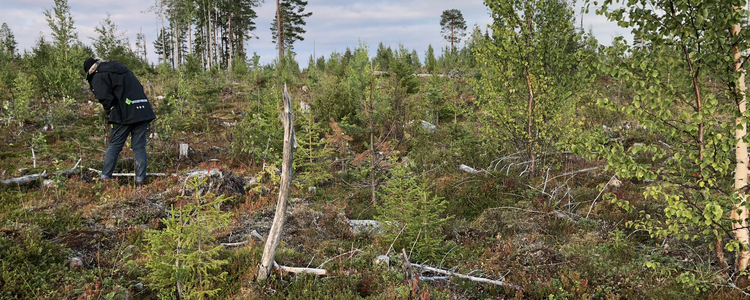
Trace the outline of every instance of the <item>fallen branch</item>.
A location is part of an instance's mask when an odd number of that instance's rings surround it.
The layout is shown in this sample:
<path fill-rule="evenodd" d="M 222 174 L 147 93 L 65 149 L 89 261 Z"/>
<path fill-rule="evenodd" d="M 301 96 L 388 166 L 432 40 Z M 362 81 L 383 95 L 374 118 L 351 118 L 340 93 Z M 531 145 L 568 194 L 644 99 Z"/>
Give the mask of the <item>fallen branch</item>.
<path fill-rule="evenodd" d="M 362 251 L 358 249 L 354 249 L 354 250 L 344 253 L 337 255 L 328 259 L 322 263 L 320 264 L 318 268 L 322 268 L 325 264 L 339 257 L 351 254 L 353 255 L 355 253 L 360 251 Z"/>
<path fill-rule="evenodd" d="M 487 210 L 511 209 L 522 211 L 530 213 L 536 213 L 541 214 L 554 215 L 559 218 L 565 218 L 575 223 L 577 223 L 574 219 L 560 211 L 556 210 L 549 212 L 545 212 L 520 208 L 516 207 L 509 207 L 506 206 L 502 207 L 488 208 Z"/>
<path fill-rule="evenodd" d="M 257 238 L 262 242 L 266 239 L 255 230 L 254 230 L 249 234 L 252 236 Z"/>
<path fill-rule="evenodd" d="M 496 285 L 501 286 L 512 288 L 518 290 L 524 290 L 521 286 L 497 280 L 492 280 L 490 279 L 471 276 L 461 274 L 451 271 L 434 268 L 418 264 L 411 263 L 411 266 L 415 267 L 421 270 L 445 275 L 453 276 L 461 278 L 470 280 L 475 282 L 488 283 Z"/>
<path fill-rule="evenodd" d="M 433 281 L 444 280 L 448 280 L 451 278 L 447 276 L 436 276 L 434 277 L 420 277 L 420 280 L 425 281 Z"/>
<path fill-rule="evenodd" d="M 659 140 L 658 142 L 663 145 L 670 149 L 674 148 L 673 147 L 663 141 Z"/>
<path fill-rule="evenodd" d="M 1 181 L 0 184 L 7 186 L 20 186 L 29 184 L 43 178 L 48 178 L 49 176 L 46 170 L 40 174 L 36 174 L 28 175 L 16 178 L 9 179 Z M 79 159 L 73 168 L 54 172 L 54 174 L 66 176 L 66 177 L 74 175 L 78 173 L 78 167 L 82 159 Z"/>
<path fill-rule="evenodd" d="M 54 174 L 60 175 L 68 177 L 73 175 L 78 174 L 79 170 L 80 170 L 78 167 L 82 159 L 79 158 L 79 159 L 74 166 L 75 167 L 69 168 L 71 169 L 62 170 L 54 172 Z"/>
<path fill-rule="evenodd" d="M 516 207 L 502 206 L 504 207 L 499 207 L 489 208 L 486 210 L 490 210 L 509 209 L 518 210 L 531 213 L 547 214 L 544 212 L 533 210 L 525 209 Z"/>
<path fill-rule="evenodd" d="M 390 252 L 393 248 L 393 246 L 395 242 L 403 231 L 405 229 L 406 225 L 405 224 L 394 239 L 392 243 L 391 243 L 387 252 L 385 255 L 388 256 Z"/>
<path fill-rule="evenodd" d="M 112 177 L 135 177 L 135 173 L 114 173 L 113 172 Z M 148 173 L 145 175 L 150 176 L 177 176 L 180 174 L 172 173 L 173 174 L 165 173 Z M 89 171 L 97 172 L 99 174 L 103 173 L 102 172 L 102 171 L 91 168 L 88 168 Z"/>
<path fill-rule="evenodd" d="M 230 243 L 221 243 L 220 245 L 227 247 L 231 247 L 244 245 L 249 243 L 249 238 L 248 240 L 240 242 Z M 250 233 L 250 237 L 254 237 L 258 239 L 262 242 L 264 241 L 264 238 L 255 230 L 254 230 Z"/>
<path fill-rule="evenodd" d="M 615 173 L 603 187 L 599 194 L 597 196 L 593 201 L 588 212 L 586 216 L 586 218 L 588 218 L 590 213 L 592 210 L 594 205 L 598 199 L 602 194 L 607 187 L 608 187 L 610 182 L 616 177 L 616 175 Z"/>
<path fill-rule="evenodd" d="M 239 246 L 244 245 L 249 243 L 249 241 L 241 241 L 243 242 L 227 243 L 222 243 L 219 245 L 227 247 Z"/>
<path fill-rule="evenodd" d="M 579 173 L 586 172 L 598 169 L 604 167 L 602 166 L 595 166 L 597 167 L 593 167 L 580 170 L 574 171 L 569 172 L 555 176 L 549 179 L 550 180 L 560 177 L 577 174 Z"/>
<path fill-rule="evenodd" d="M 520 157 L 516 156 L 522 152 L 518 152 L 507 156 L 498 158 L 491 162 L 488 169 L 492 169 L 493 171 L 497 171 L 497 166 L 499 166 L 501 162 L 502 162 L 507 159 L 517 159 Z M 494 163 L 494 168 L 493 166 Z"/>
<path fill-rule="evenodd" d="M 19 186 L 26 185 L 32 182 L 34 182 L 42 178 L 46 178 L 50 175 L 45 170 L 44 172 L 40 174 L 36 174 L 28 175 L 16 178 L 9 179 L 1 181 L 0 180 L 0 184 L 4 185 L 5 186 Z"/>
<path fill-rule="evenodd" d="M 310 268 L 291 267 L 278 265 L 274 260 L 273 265 L 273 266 L 279 269 L 284 272 L 299 274 L 310 273 L 308 274 L 313 274 L 321 276 L 325 276 L 329 274 L 329 271 L 324 269 Z"/>
<path fill-rule="evenodd" d="M 222 172 L 217 169 L 212 169 L 208 170 L 200 170 L 192 171 L 186 174 L 186 179 L 188 179 L 192 177 L 202 177 L 200 178 L 207 176 L 212 177 L 216 175 L 218 175 L 219 178 L 223 178 L 223 176 Z"/>

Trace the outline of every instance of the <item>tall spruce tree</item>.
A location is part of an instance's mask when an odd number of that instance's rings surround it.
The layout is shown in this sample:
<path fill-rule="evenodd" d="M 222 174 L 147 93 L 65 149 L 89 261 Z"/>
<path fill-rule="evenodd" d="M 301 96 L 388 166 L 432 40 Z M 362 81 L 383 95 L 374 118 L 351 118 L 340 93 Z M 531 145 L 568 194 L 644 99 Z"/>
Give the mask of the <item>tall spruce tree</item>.
<path fill-rule="evenodd" d="M 377 48 L 375 57 L 373 59 L 375 64 L 379 67 L 381 71 L 386 71 L 390 69 L 390 61 L 394 58 L 394 54 L 391 48 L 386 46 L 381 42 Z"/>
<path fill-rule="evenodd" d="M 78 36 L 75 30 L 74 21 L 67 0 L 54 0 L 56 6 L 51 10 L 47 9 L 44 12 L 48 24 L 52 32 L 54 42 L 53 45 L 59 50 L 63 51 L 64 58 L 67 59 L 69 50 L 78 40 Z"/>
<path fill-rule="evenodd" d="M 171 32 L 165 30 L 158 33 L 157 39 L 155 39 L 153 43 L 154 49 L 155 54 L 157 54 L 160 62 L 166 63 L 172 58 L 173 54 L 172 47 L 174 46 L 170 43 L 164 41 L 169 41 L 171 38 Z"/>
<path fill-rule="evenodd" d="M 13 34 L 7 23 L 3 22 L 0 28 L 0 51 L 4 51 L 6 53 L 11 55 L 15 55 L 16 51 L 17 43 Z"/>
<path fill-rule="evenodd" d="M 304 40 L 303 34 L 307 31 L 302 27 L 306 25 L 305 19 L 311 16 L 313 12 L 304 12 L 305 8 L 308 2 L 300 0 L 277 0 L 277 15 L 274 19 L 271 25 L 272 35 L 279 51 L 279 59 L 283 58 L 285 49 L 293 49 L 294 42 Z"/>
<path fill-rule="evenodd" d="M 80 80 L 83 71 L 80 67 L 80 63 L 87 57 L 92 55 L 91 50 L 84 46 L 78 39 L 78 35 L 75 30 L 74 22 L 67 0 L 55 0 L 55 7 L 44 11 L 47 22 L 52 32 L 52 45 L 48 45 L 46 41 L 41 39 L 38 47 L 33 50 L 34 58 L 31 63 L 33 71 L 38 79 L 44 93 L 51 97 L 74 96 L 81 93 Z"/>
<path fill-rule="evenodd" d="M 455 51 L 454 43 L 459 43 L 462 37 L 465 36 L 465 30 L 467 29 L 466 22 L 462 15 L 461 11 L 457 9 L 450 9 L 443 11 L 441 16 L 440 25 L 442 29 L 441 33 L 442 33 L 444 37 L 451 45 L 451 51 Z"/>
<path fill-rule="evenodd" d="M 116 53 L 122 53 L 127 46 L 127 42 L 123 32 L 118 32 L 117 27 L 111 19 L 111 15 L 108 13 L 106 19 L 100 23 L 100 26 L 95 27 L 95 32 L 99 35 L 96 37 L 91 37 L 93 47 L 97 56 L 107 59 L 115 59 L 111 56 Z"/>
<path fill-rule="evenodd" d="M 424 65 L 427 70 L 427 72 L 431 74 L 434 72 L 437 62 L 434 51 L 434 49 L 430 43 L 426 52 Z"/>
<path fill-rule="evenodd" d="M 144 63 L 148 61 L 147 58 L 147 47 L 145 35 L 141 32 L 136 35 L 136 50 L 135 50 L 138 56 Z"/>
<path fill-rule="evenodd" d="M 236 1 L 225 1 L 224 14 L 225 23 L 228 27 L 226 29 L 227 37 L 231 50 L 229 54 L 230 57 L 246 57 L 244 42 L 256 36 L 251 33 L 257 29 L 255 21 L 257 14 L 254 8 L 259 5 L 259 1 L 255 0 L 238 0 Z"/>

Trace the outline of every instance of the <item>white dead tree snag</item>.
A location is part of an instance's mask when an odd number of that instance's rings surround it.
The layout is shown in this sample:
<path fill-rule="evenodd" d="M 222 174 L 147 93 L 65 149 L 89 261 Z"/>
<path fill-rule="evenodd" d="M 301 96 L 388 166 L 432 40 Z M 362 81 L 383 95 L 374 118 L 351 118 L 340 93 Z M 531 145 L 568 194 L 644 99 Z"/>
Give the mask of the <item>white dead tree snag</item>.
<path fill-rule="evenodd" d="M 283 92 L 283 100 L 284 110 L 282 114 L 282 124 L 284 127 L 284 139 L 281 180 L 279 194 L 276 211 L 272 225 L 266 241 L 262 258 L 258 270 L 257 280 L 266 279 L 270 273 L 274 263 L 275 253 L 281 238 L 282 231 L 285 220 L 285 216 L 292 177 L 293 163 L 293 146 L 294 142 L 292 103 L 285 84 Z"/>

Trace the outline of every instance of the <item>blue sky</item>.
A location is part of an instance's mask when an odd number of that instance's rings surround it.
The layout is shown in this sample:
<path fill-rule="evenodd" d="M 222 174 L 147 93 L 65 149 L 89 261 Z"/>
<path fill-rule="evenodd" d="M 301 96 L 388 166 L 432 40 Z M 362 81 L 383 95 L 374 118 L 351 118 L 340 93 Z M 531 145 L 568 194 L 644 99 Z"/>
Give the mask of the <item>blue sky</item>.
<path fill-rule="evenodd" d="M 310 0 L 306 10 L 314 13 L 307 21 L 305 40 L 295 43 L 294 49 L 301 67 L 306 67 L 309 56 L 313 54 L 329 56 L 332 51 L 344 52 L 347 47 L 355 48 L 361 43 L 368 45 L 373 55 L 380 42 L 395 48 L 401 43 L 408 49 L 416 50 L 422 60 L 429 44 L 437 50 L 448 45 L 440 34 L 440 14 L 447 9 L 460 9 L 470 30 L 475 24 L 484 29 L 492 21 L 482 0 L 467 0 L 461 1 L 439 0 L 362 1 L 358 0 Z M 137 32 L 143 32 L 148 42 L 148 57 L 151 62 L 157 59 L 152 42 L 156 38 L 159 25 L 157 14 L 149 10 L 155 4 L 155 0 L 68 0 L 80 41 L 90 45 L 92 37 L 96 37 L 95 30 L 110 12 L 112 20 L 134 46 Z M 15 36 L 21 51 L 31 49 L 40 36 L 50 37 L 50 31 L 42 11 L 54 8 L 54 0 L 0 0 L 0 23 L 6 22 Z M 270 63 L 277 53 L 271 39 L 270 25 L 275 13 L 275 1 L 264 1 L 256 10 L 258 14 L 256 21 L 257 29 L 254 34 L 260 38 L 248 41 L 246 45 L 249 55 L 255 52 L 261 57 L 261 63 Z M 587 31 L 591 30 L 603 45 L 609 44 L 615 36 L 622 35 L 629 39 L 629 30 L 620 28 L 600 16 L 596 16 L 592 11 L 583 16 L 583 25 Z M 576 24 L 580 24 L 581 16 L 578 12 Z"/>

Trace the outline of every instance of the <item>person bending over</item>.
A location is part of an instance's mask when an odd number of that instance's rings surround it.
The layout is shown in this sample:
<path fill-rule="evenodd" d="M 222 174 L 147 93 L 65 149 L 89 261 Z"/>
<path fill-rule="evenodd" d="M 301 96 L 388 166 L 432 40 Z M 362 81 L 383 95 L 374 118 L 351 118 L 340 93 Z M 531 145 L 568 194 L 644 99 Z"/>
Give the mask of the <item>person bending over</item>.
<path fill-rule="evenodd" d="M 90 88 L 96 98 L 100 102 L 108 116 L 108 123 L 111 124 L 110 143 L 104 158 L 101 176 L 103 180 L 111 179 L 119 155 L 129 134 L 131 138 L 131 147 L 134 153 L 135 171 L 135 179 L 136 185 L 142 185 L 146 177 L 147 165 L 147 153 L 145 148 L 147 139 L 147 131 L 149 123 L 156 118 L 154 111 L 145 94 L 143 87 L 134 74 L 123 64 L 113 61 L 107 61 L 91 58 L 87 58 L 83 65 Z"/>

